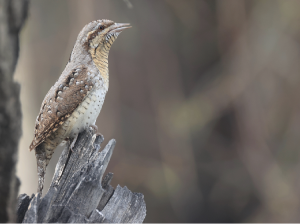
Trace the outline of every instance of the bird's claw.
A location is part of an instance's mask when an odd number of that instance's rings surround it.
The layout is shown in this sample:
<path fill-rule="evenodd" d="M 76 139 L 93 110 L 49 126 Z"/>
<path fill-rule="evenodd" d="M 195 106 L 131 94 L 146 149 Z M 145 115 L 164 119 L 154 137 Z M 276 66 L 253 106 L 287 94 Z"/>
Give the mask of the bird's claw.
<path fill-rule="evenodd" d="M 73 149 L 77 140 L 78 136 L 78 135 L 77 133 L 73 140 L 71 144 L 70 145 L 69 149 L 73 152 L 74 152 Z"/>
<path fill-rule="evenodd" d="M 91 123 L 90 128 L 92 128 L 94 131 L 94 133 L 97 133 L 98 129 L 98 127 L 96 125 L 92 124 Z"/>

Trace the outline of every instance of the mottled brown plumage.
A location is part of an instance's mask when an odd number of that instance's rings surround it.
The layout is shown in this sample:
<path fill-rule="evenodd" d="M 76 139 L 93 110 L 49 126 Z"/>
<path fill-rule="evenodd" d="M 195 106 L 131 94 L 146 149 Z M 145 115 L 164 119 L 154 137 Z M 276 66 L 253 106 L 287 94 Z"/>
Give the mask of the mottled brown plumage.
<path fill-rule="evenodd" d="M 38 186 L 38 192 L 41 192 L 43 188 L 45 171 L 55 149 L 63 140 L 67 138 L 76 140 L 79 133 L 85 128 L 94 125 L 99 114 L 109 85 L 108 58 L 108 54 L 111 46 L 122 30 L 129 28 L 127 24 L 119 24 L 109 20 L 97 20 L 86 25 L 79 34 L 67 65 L 63 72 L 55 84 L 48 92 L 41 106 L 40 112 L 36 120 L 34 138 L 29 148 L 31 150 L 35 149 L 37 164 L 39 181 Z"/>
<path fill-rule="evenodd" d="M 53 86 L 49 92 L 46 96 L 43 102 L 41 107 L 40 112 L 36 120 L 35 129 L 34 139 L 30 146 L 30 150 L 35 148 L 54 132 L 58 129 L 58 126 L 62 125 L 64 121 L 68 118 L 79 105 L 85 97 L 94 86 L 93 81 L 86 79 L 87 68 L 83 65 L 79 68 L 73 69 L 71 73 L 57 82 L 60 85 Z"/>

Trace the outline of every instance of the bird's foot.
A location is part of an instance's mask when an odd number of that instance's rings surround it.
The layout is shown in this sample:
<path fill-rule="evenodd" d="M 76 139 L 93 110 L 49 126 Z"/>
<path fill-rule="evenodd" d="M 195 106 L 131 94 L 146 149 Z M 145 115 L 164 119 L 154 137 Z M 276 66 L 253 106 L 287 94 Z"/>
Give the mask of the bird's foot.
<path fill-rule="evenodd" d="M 74 152 L 73 149 L 77 140 L 78 136 L 78 134 L 76 134 L 76 135 L 73 139 L 71 144 L 70 145 L 69 149 L 73 152 Z"/>
<path fill-rule="evenodd" d="M 94 133 L 97 133 L 98 129 L 98 127 L 96 125 L 92 124 L 91 123 L 90 128 L 92 128 L 94 131 Z"/>
<path fill-rule="evenodd" d="M 102 134 L 98 132 L 98 127 L 97 126 L 92 124 L 91 126 L 90 124 L 90 129 L 91 127 L 94 131 L 95 134 L 96 132 L 96 136 L 100 136 L 101 135 L 102 137 Z"/>

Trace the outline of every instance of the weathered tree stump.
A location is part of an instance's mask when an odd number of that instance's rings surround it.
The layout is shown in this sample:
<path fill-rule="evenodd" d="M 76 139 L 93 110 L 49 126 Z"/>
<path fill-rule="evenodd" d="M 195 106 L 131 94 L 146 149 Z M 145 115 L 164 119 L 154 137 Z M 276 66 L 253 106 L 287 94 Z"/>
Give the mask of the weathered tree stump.
<path fill-rule="evenodd" d="M 86 130 L 80 134 L 72 152 L 67 145 L 61 155 L 57 164 L 50 188 L 42 199 L 40 194 L 29 196 L 25 194 L 21 194 L 18 198 L 17 217 L 17 222 L 32 223 L 40 223 L 57 222 L 68 223 L 72 222 L 79 223 L 92 223 L 96 222 L 101 223 L 107 222 L 116 223 L 142 223 L 146 215 L 146 207 L 144 197 L 141 193 L 132 193 L 126 186 L 122 188 L 118 185 L 115 189 L 109 184 L 114 174 L 109 173 L 101 180 L 112 155 L 115 144 L 115 139 L 110 140 L 103 150 L 100 152 L 100 145 L 103 141 L 103 135 L 96 136 L 92 130 Z"/>

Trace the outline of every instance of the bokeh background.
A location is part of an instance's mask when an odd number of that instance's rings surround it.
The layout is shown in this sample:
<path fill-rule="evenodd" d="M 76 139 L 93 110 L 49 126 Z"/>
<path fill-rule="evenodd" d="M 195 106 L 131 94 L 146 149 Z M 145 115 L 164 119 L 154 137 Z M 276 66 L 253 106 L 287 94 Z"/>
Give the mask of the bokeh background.
<path fill-rule="evenodd" d="M 20 145 L 17 171 L 22 183 L 20 193 L 35 193 L 37 185 L 35 154 L 27 149 L 33 137 L 34 124 L 43 98 L 64 69 L 78 34 L 85 24 L 93 20 L 106 18 L 114 21 L 131 23 L 132 29 L 124 31 L 113 45 L 109 55 L 110 87 L 103 108 L 97 122 L 100 131 L 105 137 L 105 145 L 112 137 L 118 141 L 107 171 L 114 172 L 113 186 L 120 185 L 145 195 L 147 210 L 146 222 L 300 222 L 300 73 L 300 1 L 296 0 L 132 0 L 121 1 L 117 0 L 65 0 L 31 0 L 28 19 L 21 35 L 20 54 L 15 77 L 21 84 L 21 98 L 23 114 L 23 135 Z M 61 149 L 57 148 L 47 171 L 45 191 L 49 186 Z"/>

